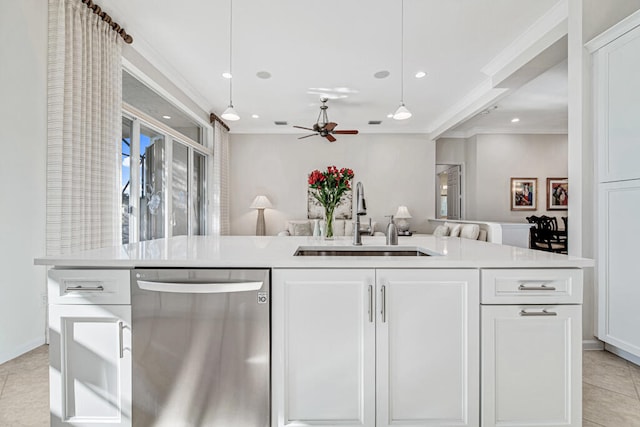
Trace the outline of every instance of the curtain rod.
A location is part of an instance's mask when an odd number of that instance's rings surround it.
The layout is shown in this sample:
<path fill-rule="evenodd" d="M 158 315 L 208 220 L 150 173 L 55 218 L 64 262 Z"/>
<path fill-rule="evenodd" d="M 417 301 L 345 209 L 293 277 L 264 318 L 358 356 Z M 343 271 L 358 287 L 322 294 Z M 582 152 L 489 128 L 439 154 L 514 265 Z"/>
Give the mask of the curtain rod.
<path fill-rule="evenodd" d="M 230 129 L 227 124 L 215 114 L 211 112 L 210 117 L 210 122 L 213 123 L 214 121 L 219 123 L 228 131 L 230 131 Z"/>
<path fill-rule="evenodd" d="M 105 12 L 96 4 L 91 0 L 82 0 L 82 3 L 85 4 L 88 8 L 92 9 L 94 14 L 96 14 L 104 21 L 111 26 L 112 29 L 120 35 L 127 44 L 132 44 L 133 40 L 132 36 L 127 33 L 124 28 L 120 26 L 117 22 L 113 21 L 111 17 Z"/>

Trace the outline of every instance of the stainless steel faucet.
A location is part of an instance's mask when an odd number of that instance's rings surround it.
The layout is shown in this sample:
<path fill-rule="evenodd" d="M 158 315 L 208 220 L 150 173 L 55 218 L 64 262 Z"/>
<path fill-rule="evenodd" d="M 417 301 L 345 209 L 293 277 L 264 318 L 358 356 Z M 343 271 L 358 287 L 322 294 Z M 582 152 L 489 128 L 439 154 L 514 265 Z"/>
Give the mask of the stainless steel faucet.
<path fill-rule="evenodd" d="M 366 215 L 366 204 L 364 196 L 364 191 L 362 183 L 358 182 L 356 185 L 356 217 L 353 234 L 354 236 L 353 245 L 362 245 L 361 239 L 360 222 L 360 216 Z"/>

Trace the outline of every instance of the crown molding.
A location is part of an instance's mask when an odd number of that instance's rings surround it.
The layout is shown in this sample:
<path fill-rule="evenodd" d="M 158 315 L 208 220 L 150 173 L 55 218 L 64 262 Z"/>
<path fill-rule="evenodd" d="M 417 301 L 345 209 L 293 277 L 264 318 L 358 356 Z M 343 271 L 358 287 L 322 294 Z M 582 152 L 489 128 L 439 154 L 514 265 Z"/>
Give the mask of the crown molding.
<path fill-rule="evenodd" d="M 518 129 L 508 128 L 499 128 L 475 127 L 465 131 L 457 131 L 445 133 L 438 138 L 451 138 L 466 139 L 477 135 L 498 134 L 502 135 L 504 134 L 525 135 L 529 134 L 534 135 L 542 135 L 546 134 L 553 135 L 561 135 L 568 134 L 568 129 L 532 128 L 522 128 Z"/>
<path fill-rule="evenodd" d="M 640 10 L 635 12 L 593 38 L 585 44 L 585 47 L 590 54 L 598 50 L 637 27 L 640 26 Z"/>

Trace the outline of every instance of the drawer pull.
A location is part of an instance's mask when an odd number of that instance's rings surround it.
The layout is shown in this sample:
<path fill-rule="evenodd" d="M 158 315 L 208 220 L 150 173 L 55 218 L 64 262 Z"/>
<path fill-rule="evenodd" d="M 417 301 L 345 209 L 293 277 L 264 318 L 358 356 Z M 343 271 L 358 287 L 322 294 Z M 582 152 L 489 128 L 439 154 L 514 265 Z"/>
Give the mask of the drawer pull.
<path fill-rule="evenodd" d="M 123 336 L 124 324 L 121 320 L 118 324 L 119 345 L 119 355 L 120 359 L 124 359 L 124 340 Z"/>
<path fill-rule="evenodd" d="M 528 286 L 524 284 L 520 284 L 522 285 L 519 285 L 518 290 L 523 291 L 555 291 L 556 287 L 552 286 L 548 286 L 544 284 L 536 286 Z"/>
<path fill-rule="evenodd" d="M 87 287 L 80 285 L 78 286 L 69 286 L 65 288 L 65 292 L 103 292 L 105 288 L 101 285 L 100 285 L 93 287 Z"/>
<path fill-rule="evenodd" d="M 525 310 L 521 310 L 519 313 L 520 316 L 557 316 L 556 312 L 547 311 L 546 309 L 541 310 L 543 311 L 537 312 L 528 312 Z"/>

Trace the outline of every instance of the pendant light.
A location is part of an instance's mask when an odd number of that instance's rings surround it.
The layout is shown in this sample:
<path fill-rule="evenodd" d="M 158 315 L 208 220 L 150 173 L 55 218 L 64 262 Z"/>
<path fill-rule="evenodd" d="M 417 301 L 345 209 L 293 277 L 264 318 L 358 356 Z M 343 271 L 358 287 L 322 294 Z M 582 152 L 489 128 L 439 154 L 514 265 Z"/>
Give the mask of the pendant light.
<path fill-rule="evenodd" d="M 393 115 L 393 119 L 398 120 L 404 120 L 409 118 L 413 115 L 406 107 L 404 103 L 404 0 L 401 0 L 401 71 L 400 75 L 401 79 L 401 96 L 400 105 Z"/>
<path fill-rule="evenodd" d="M 232 40 L 233 28 L 232 24 L 233 20 L 233 0 L 230 0 L 230 15 L 229 48 L 229 73 L 231 76 L 229 79 L 229 97 L 230 101 L 228 106 L 226 110 L 222 113 L 221 117 L 226 120 L 232 121 L 236 121 L 240 119 L 240 117 L 234 108 L 232 100 L 232 84 L 233 80 L 232 65 Z"/>

